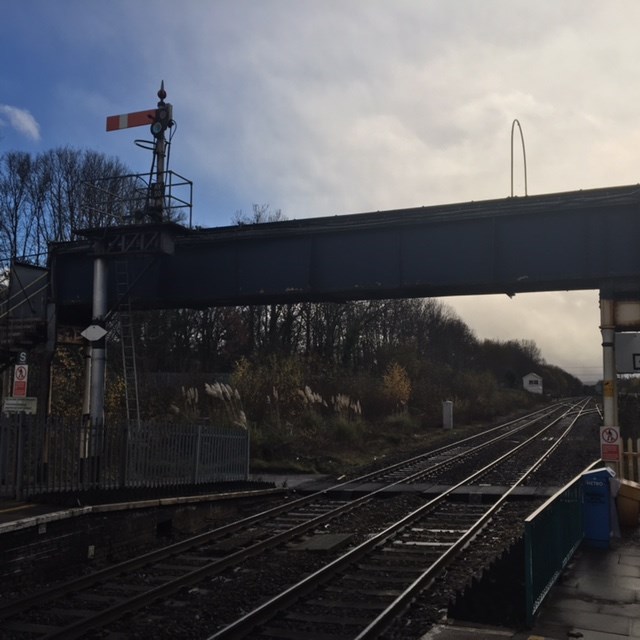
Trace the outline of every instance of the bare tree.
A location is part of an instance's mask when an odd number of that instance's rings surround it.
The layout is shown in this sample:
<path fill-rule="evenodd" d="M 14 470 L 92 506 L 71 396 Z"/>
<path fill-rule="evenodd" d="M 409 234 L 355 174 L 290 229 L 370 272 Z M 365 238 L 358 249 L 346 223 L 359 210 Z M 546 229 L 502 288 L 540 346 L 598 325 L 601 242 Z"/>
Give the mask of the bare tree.
<path fill-rule="evenodd" d="M 70 240 L 77 229 L 120 223 L 126 210 L 127 195 L 132 188 L 131 180 L 122 177 L 128 170 L 119 160 L 108 158 L 96 152 L 76 150 L 66 147 L 48 151 L 33 158 L 24 152 L 8 152 L 0 155 L 0 258 L 5 261 L 18 257 L 40 265 L 45 262 L 48 243 Z"/>
<path fill-rule="evenodd" d="M 3 155 L 0 159 L 0 249 L 5 260 L 13 259 L 19 256 L 24 256 L 29 252 L 34 220 L 30 214 L 29 184 L 32 170 L 32 163 L 31 158 L 28 154 L 20 152 L 12 152 Z"/>

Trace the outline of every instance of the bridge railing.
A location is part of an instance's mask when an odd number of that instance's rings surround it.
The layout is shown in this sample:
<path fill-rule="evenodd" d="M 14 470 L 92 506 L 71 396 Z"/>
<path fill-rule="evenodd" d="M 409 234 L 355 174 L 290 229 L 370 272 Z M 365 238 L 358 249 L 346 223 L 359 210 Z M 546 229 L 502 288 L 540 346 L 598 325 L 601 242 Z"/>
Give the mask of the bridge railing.
<path fill-rule="evenodd" d="M 31 495 L 58 492 L 136 487 L 163 487 L 246 479 L 248 475 L 249 435 L 247 430 L 206 424 L 143 423 L 138 427 L 130 427 L 124 424 L 94 425 L 51 419 L 44 422 L 26 414 L 0 415 L 0 497 L 23 499 Z"/>

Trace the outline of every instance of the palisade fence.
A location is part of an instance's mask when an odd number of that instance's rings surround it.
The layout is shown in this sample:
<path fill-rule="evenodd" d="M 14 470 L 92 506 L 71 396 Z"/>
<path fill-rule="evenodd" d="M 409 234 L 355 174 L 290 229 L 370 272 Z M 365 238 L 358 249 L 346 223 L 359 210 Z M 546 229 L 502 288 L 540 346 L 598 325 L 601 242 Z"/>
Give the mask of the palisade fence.
<path fill-rule="evenodd" d="M 632 438 L 628 438 L 623 448 L 622 456 L 621 477 L 631 481 L 640 482 L 640 438 L 636 438 L 635 442 Z"/>
<path fill-rule="evenodd" d="M 23 499 L 31 495 L 53 492 L 138 487 L 162 487 L 247 479 L 249 467 L 249 431 L 244 429 L 221 427 L 205 424 L 145 423 L 138 427 L 124 424 L 90 425 L 55 419 L 43 421 L 24 414 L 0 415 L 0 497 Z"/>

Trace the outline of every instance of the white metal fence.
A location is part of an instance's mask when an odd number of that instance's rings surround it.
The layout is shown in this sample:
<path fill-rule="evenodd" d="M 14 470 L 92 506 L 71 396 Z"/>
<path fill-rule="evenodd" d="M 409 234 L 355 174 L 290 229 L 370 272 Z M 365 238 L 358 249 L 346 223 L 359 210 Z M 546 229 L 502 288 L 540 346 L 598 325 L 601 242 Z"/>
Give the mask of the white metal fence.
<path fill-rule="evenodd" d="M 10 416 L 0 415 L 0 496 L 21 499 L 36 494 L 82 490 L 136 487 L 161 487 L 246 479 L 248 475 L 249 451 L 248 430 L 200 424 L 146 423 L 138 427 L 122 425 L 79 425 L 59 420 L 37 421 L 35 417 L 19 414 Z"/>
<path fill-rule="evenodd" d="M 626 443 L 623 443 L 621 477 L 631 481 L 640 482 L 640 438 L 635 439 L 635 443 L 632 438 L 627 438 Z"/>

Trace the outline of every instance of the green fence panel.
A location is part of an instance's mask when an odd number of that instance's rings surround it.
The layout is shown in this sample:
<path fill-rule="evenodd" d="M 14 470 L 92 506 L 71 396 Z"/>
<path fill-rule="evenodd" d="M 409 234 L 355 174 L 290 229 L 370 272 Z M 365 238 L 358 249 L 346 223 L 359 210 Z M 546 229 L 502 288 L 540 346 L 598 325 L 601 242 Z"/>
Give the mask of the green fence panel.
<path fill-rule="evenodd" d="M 526 621 L 528 626 L 532 626 L 534 618 L 541 604 L 580 544 L 584 537 L 582 481 L 582 474 L 580 474 L 537 509 L 525 521 L 524 541 L 525 545 L 525 563 Z M 596 462 L 587 469 L 594 468 Z"/>

